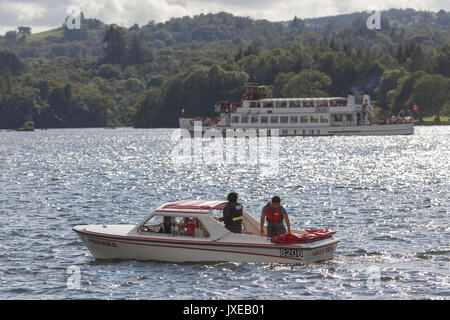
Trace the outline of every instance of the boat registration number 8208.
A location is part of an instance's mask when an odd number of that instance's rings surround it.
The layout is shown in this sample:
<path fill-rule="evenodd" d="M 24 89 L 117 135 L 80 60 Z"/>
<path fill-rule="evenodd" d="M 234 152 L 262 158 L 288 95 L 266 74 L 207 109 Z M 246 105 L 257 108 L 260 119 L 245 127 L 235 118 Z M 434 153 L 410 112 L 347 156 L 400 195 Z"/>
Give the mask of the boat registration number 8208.
<path fill-rule="evenodd" d="M 283 248 L 281 249 L 280 250 L 280 256 L 285 257 L 294 257 L 303 258 L 303 251 L 300 249 L 291 249 Z"/>

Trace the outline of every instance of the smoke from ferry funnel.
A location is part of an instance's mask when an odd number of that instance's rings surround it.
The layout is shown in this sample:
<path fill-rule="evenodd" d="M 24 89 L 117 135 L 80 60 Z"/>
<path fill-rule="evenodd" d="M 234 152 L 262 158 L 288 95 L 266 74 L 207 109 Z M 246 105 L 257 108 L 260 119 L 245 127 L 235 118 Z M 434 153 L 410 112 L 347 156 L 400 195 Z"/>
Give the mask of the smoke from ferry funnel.
<path fill-rule="evenodd" d="M 356 85 L 355 85 L 351 87 L 349 91 L 349 94 L 355 95 L 354 94 L 360 91 L 360 87 Z"/>
<path fill-rule="evenodd" d="M 368 90 L 375 88 L 379 83 L 379 81 L 381 77 L 380 75 L 374 75 L 370 77 L 369 78 L 367 82 L 366 87 L 365 89 Z"/>

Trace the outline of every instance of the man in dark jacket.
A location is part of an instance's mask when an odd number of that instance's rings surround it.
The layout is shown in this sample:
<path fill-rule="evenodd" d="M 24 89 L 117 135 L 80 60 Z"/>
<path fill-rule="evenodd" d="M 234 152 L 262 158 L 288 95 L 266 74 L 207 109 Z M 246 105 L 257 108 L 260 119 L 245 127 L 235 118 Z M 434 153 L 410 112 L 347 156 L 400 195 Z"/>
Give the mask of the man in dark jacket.
<path fill-rule="evenodd" d="M 226 228 L 232 232 L 237 233 L 242 233 L 243 208 L 241 204 L 237 202 L 238 198 L 238 193 L 232 192 L 228 195 L 227 200 L 230 202 L 224 207 L 223 214 L 223 218 L 219 218 L 219 221 L 224 221 Z"/>

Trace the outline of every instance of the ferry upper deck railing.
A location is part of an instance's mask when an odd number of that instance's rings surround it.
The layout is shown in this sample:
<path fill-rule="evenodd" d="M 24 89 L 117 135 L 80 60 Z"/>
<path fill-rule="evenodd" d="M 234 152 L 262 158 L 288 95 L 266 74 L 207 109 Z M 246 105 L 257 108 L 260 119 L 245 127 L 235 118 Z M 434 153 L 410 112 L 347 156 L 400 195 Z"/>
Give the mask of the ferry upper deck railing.
<path fill-rule="evenodd" d="M 248 101 L 243 102 L 242 106 L 247 106 L 250 108 L 282 108 L 321 107 L 338 107 L 349 106 L 348 100 L 345 98 L 326 98 L 322 99 L 316 98 L 297 98 L 293 99 L 268 99 Z"/>

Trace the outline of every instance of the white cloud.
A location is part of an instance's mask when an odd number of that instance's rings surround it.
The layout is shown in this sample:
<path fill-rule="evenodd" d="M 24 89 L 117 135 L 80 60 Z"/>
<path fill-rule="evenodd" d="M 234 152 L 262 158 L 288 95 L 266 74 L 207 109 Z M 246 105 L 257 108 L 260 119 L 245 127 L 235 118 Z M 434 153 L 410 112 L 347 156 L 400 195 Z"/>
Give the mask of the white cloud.
<path fill-rule="evenodd" d="M 38 3 L 32 3 L 12 1 L 5 1 L 0 4 L 0 12 L 4 15 L 12 15 L 18 22 L 27 21 L 37 18 L 43 17 L 47 9 L 42 5 Z"/>

